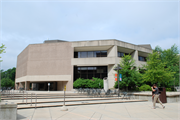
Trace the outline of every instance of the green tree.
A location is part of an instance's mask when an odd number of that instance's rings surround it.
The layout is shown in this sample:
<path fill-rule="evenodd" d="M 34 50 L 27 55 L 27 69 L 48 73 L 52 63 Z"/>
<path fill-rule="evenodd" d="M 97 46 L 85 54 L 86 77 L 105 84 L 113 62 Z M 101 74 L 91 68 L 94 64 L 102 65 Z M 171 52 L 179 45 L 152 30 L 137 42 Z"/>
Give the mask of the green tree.
<path fill-rule="evenodd" d="M 4 44 L 3 43 L 0 47 L 0 62 L 2 62 L 1 58 L 1 54 L 6 52 L 5 51 L 6 48 Z M 0 81 L 0 90 L 1 88 L 1 79 Z M 0 80 L 1 78 L 1 72 L 0 74 Z M 0 103 L 1 101 L 1 95 L 0 97 Z M 0 69 L 1 69 L 1 68 L 0 67 Z"/>
<path fill-rule="evenodd" d="M 3 43 L 0 47 L 0 54 L 5 53 L 5 50 L 6 48 L 4 44 Z M 2 61 L 3 60 L 0 60 L 1 63 Z M 0 58 L 1 59 L 1 55 Z"/>
<path fill-rule="evenodd" d="M 175 45 L 171 46 L 171 48 L 166 50 L 162 50 L 161 48 L 162 47 L 156 46 L 154 52 L 158 52 L 159 53 L 159 57 L 162 62 L 165 63 L 165 68 L 170 68 L 168 69 L 172 72 L 174 72 L 174 76 L 171 78 L 171 82 L 168 85 L 169 87 L 174 85 L 174 82 L 177 87 L 179 84 L 179 61 L 180 55 L 179 57 L 178 53 L 179 55 L 178 46 L 174 44 Z"/>
<path fill-rule="evenodd" d="M 1 70 L 1 79 L 5 78 L 9 78 L 14 81 L 15 81 L 16 68 L 14 67 L 11 69 L 9 69 L 5 71 Z"/>
<path fill-rule="evenodd" d="M 135 66 L 135 60 L 133 60 L 133 59 L 130 55 L 126 55 L 124 56 L 123 56 L 120 62 L 120 65 L 122 68 L 123 69 L 118 72 L 121 74 L 122 74 L 122 81 L 120 81 L 119 86 L 120 88 L 124 88 L 128 87 L 128 89 L 136 89 L 136 87 L 141 85 L 142 83 L 141 74 L 140 74 Z M 116 81 L 114 87 L 117 88 L 118 86 L 118 81 Z"/>
<path fill-rule="evenodd" d="M 146 68 L 147 69 L 143 75 L 143 82 L 146 83 L 146 82 L 149 83 L 153 84 L 155 83 L 159 85 L 157 86 L 166 86 L 172 81 L 174 74 L 174 72 L 171 72 L 170 69 L 165 67 L 167 64 L 161 60 L 160 55 L 159 53 L 154 51 L 151 55 L 150 53 L 147 59 L 147 63 Z"/>
<path fill-rule="evenodd" d="M 1 86 L 4 87 L 14 87 L 14 81 L 10 80 L 12 79 L 7 78 L 3 78 L 2 80 L 1 78 Z"/>

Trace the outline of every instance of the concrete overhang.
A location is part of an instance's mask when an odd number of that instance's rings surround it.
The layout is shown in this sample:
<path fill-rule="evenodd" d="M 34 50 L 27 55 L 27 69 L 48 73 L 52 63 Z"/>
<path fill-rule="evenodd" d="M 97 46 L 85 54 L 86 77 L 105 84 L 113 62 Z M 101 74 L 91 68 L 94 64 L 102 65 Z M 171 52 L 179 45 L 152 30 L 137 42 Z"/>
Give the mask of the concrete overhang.
<path fill-rule="evenodd" d="M 138 51 L 138 56 L 143 56 L 143 57 L 147 57 L 148 56 L 148 53 L 142 52 L 141 51 Z M 150 54 L 150 53 L 149 53 Z"/>
<path fill-rule="evenodd" d="M 71 61 L 71 65 L 82 66 L 99 66 L 103 65 L 116 64 L 117 61 L 120 61 L 121 58 L 115 57 L 102 57 L 98 58 L 72 58 Z"/>
<path fill-rule="evenodd" d="M 74 47 L 74 51 L 76 52 L 77 50 L 77 52 L 82 51 L 101 51 L 111 49 L 109 48 L 114 47 L 110 45 L 108 46 L 92 46 L 78 47 Z"/>
<path fill-rule="evenodd" d="M 127 52 L 127 50 L 129 54 L 130 53 L 134 51 L 132 50 L 136 50 L 149 53 L 152 53 L 152 50 L 150 45 L 136 45 L 129 43 L 121 41 L 114 39 L 110 39 L 108 40 L 100 40 L 84 41 L 78 41 L 72 42 L 72 47 L 74 47 L 74 51 L 88 51 L 103 50 L 107 50 L 113 46 L 117 46 L 120 51 L 128 53 Z"/>
<path fill-rule="evenodd" d="M 18 78 L 16 78 L 16 83 L 28 81 L 34 82 L 33 81 L 35 82 L 40 81 L 38 82 L 43 81 L 71 81 L 71 75 L 35 75 L 33 76 L 25 76 Z"/>
<path fill-rule="evenodd" d="M 135 50 L 133 49 L 131 49 L 118 46 L 117 48 L 119 52 L 130 53 L 131 53 Z"/>

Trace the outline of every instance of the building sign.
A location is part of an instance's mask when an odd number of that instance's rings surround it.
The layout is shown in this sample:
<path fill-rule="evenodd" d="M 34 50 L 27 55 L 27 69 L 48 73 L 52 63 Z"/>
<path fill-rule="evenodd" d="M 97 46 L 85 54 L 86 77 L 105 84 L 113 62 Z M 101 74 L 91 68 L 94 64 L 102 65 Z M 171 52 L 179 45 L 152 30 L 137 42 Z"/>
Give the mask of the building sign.
<path fill-rule="evenodd" d="M 122 74 L 119 74 L 119 81 L 122 81 Z"/>
<path fill-rule="evenodd" d="M 115 74 L 115 81 L 117 81 L 117 74 Z"/>

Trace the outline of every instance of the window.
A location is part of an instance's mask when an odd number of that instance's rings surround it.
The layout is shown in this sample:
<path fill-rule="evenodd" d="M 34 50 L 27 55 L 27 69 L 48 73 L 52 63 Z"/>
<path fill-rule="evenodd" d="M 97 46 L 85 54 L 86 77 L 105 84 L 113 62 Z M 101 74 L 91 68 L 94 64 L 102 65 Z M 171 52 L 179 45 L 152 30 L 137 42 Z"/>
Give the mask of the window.
<path fill-rule="evenodd" d="M 87 58 L 87 52 L 80 52 L 81 55 L 79 56 L 82 58 Z"/>
<path fill-rule="evenodd" d="M 101 51 L 101 57 L 107 57 L 107 51 Z"/>
<path fill-rule="evenodd" d="M 74 58 L 78 58 L 78 52 L 74 52 Z"/>
<path fill-rule="evenodd" d="M 146 57 L 138 56 L 139 61 L 146 61 Z"/>
<path fill-rule="evenodd" d="M 103 79 L 105 77 L 107 77 L 107 66 L 96 66 L 98 67 L 94 66 L 87 66 L 89 67 L 84 66 L 80 67 L 81 66 L 76 67 L 78 66 L 74 66 L 74 81 L 78 79 L 78 78 L 91 79 L 94 77 L 100 78 Z"/>
<path fill-rule="evenodd" d="M 123 57 L 125 55 L 129 55 L 129 53 L 125 53 L 121 52 L 118 51 L 118 57 Z"/>
<path fill-rule="evenodd" d="M 82 52 L 74 52 L 74 58 L 86 58 L 99 57 L 107 57 L 107 51 L 84 51 Z"/>
<path fill-rule="evenodd" d="M 94 53 L 92 52 L 88 52 L 88 57 L 91 58 L 89 57 L 94 57 Z"/>
<path fill-rule="evenodd" d="M 101 57 L 101 52 L 100 51 L 96 51 L 96 53 L 95 51 L 96 57 Z"/>

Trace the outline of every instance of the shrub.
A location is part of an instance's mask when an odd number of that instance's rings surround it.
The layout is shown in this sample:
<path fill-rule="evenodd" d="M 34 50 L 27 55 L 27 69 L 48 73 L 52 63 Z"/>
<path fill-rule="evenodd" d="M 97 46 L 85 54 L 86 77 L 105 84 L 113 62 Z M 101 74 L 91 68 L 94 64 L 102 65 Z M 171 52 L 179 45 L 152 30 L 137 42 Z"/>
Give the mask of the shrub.
<path fill-rule="evenodd" d="M 140 87 L 139 86 L 139 91 L 152 91 L 151 86 L 145 84 L 143 85 Z"/>
<path fill-rule="evenodd" d="M 178 91 L 173 87 L 171 88 L 166 88 L 166 91 Z"/>
<path fill-rule="evenodd" d="M 171 88 L 166 88 L 166 91 L 172 91 Z"/>
<path fill-rule="evenodd" d="M 103 80 L 99 78 L 94 78 L 93 76 L 93 79 L 87 79 L 79 78 L 73 83 L 73 87 L 76 88 L 103 88 Z"/>

